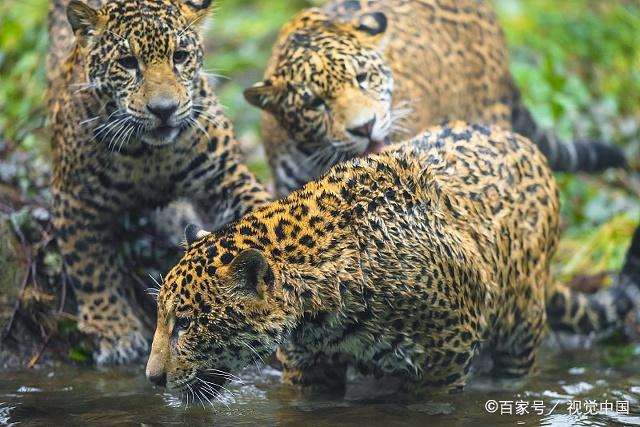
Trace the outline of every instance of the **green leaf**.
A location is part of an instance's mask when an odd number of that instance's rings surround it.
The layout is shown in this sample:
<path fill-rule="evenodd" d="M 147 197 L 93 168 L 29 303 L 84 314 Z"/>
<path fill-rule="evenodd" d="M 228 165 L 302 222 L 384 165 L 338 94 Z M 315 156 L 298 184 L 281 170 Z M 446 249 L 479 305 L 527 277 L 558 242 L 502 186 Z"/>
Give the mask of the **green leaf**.
<path fill-rule="evenodd" d="M 69 351 L 69 355 L 72 360 L 79 363 L 86 363 L 91 362 L 92 358 L 92 353 L 83 348 L 79 346 L 74 346 Z"/>

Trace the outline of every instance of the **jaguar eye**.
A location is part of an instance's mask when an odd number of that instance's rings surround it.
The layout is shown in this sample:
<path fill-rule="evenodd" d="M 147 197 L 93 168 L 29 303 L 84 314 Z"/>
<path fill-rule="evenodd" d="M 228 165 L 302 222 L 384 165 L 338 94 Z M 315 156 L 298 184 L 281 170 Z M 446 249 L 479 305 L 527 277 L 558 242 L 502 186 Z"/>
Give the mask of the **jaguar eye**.
<path fill-rule="evenodd" d="M 314 96 L 307 104 L 308 107 L 313 109 L 317 109 L 325 105 L 325 101 L 320 97 L 318 96 Z"/>
<path fill-rule="evenodd" d="M 356 75 L 356 79 L 359 84 L 362 84 L 366 82 L 368 77 L 368 75 L 365 71 L 364 73 L 360 73 Z"/>
<path fill-rule="evenodd" d="M 173 57 L 173 62 L 176 64 L 181 64 L 183 63 L 187 60 L 188 56 L 188 52 L 184 50 L 178 50 L 174 52 Z"/>
<path fill-rule="evenodd" d="M 118 63 L 124 68 L 130 70 L 136 70 L 138 67 L 138 63 L 137 59 L 133 56 L 125 56 L 119 59 L 118 58 Z"/>
<path fill-rule="evenodd" d="M 174 325 L 174 334 L 180 334 L 180 333 L 185 331 L 189 326 L 191 322 L 191 319 L 186 317 L 176 317 Z"/>

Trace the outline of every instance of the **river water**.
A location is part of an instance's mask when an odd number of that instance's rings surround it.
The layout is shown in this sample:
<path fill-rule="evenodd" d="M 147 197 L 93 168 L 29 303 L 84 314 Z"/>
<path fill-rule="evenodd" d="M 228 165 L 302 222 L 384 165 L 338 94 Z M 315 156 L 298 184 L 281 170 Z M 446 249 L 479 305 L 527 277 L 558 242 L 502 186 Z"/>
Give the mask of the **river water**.
<path fill-rule="evenodd" d="M 169 395 L 150 386 L 145 379 L 142 366 L 101 370 L 88 367 L 66 367 L 0 371 L 0 425 L 38 426 L 79 425 L 165 426 L 178 425 L 209 426 L 268 426 L 273 425 L 296 426 L 444 426 L 611 426 L 640 425 L 640 348 L 601 347 L 596 350 L 564 353 L 548 349 L 543 353 L 540 372 L 522 384 L 493 381 L 481 378 L 474 379 L 466 391 L 459 395 L 443 397 L 430 402 L 412 403 L 397 401 L 392 393 L 379 385 L 363 380 L 350 384 L 346 396 L 303 396 L 294 389 L 280 384 L 279 372 L 267 367 L 253 367 L 242 373 L 242 383 L 228 384 L 223 403 L 203 406 L 200 402 L 191 403 L 186 408 Z"/>

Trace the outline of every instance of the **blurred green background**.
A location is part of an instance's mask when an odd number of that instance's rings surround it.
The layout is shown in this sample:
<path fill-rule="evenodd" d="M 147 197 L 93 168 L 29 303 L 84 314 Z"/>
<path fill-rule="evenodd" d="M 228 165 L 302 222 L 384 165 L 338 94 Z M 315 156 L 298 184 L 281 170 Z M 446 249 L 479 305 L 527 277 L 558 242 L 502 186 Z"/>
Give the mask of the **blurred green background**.
<path fill-rule="evenodd" d="M 511 53 L 511 67 L 528 105 L 541 125 L 555 128 L 557 133 L 566 139 L 593 137 L 619 144 L 632 160 L 633 172 L 611 171 L 601 176 L 558 176 L 562 187 L 564 235 L 555 268 L 566 281 L 576 273 L 588 274 L 619 269 L 632 232 L 640 217 L 640 177 L 637 160 L 640 153 L 640 7 L 639 1 L 555 0 L 492 0 L 508 37 Z M 252 167 L 263 180 L 269 180 L 259 137 L 259 111 L 243 101 L 241 90 L 259 79 L 280 26 L 302 8 L 311 5 L 307 0 L 216 0 L 216 10 L 207 35 L 207 71 L 218 75 L 218 92 L 249 156 Z M 0 152 L 9 147 L 16 147 L 42 159 L 48 157 L 48 141 L 43 119 L 44 59 L 48 43 L 46 29 L 47 0 L 26 0 L 19 2 L 1 2 L 0 7 Z M 32 189 L 27 179 L 20 186 L 27 195 Z"/>

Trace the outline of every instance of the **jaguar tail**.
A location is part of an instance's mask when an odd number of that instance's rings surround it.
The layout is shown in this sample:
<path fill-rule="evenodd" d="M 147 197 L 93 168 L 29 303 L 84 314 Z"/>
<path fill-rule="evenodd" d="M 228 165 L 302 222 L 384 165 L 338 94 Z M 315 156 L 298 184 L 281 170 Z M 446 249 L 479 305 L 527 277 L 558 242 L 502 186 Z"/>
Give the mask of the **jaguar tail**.
<path fill-rule="evenodd" d="M 67 20 L 66 11 L 70 0 L 51 0 L 49 4 L 48 23 L 49 45 L 49 50 L 47 56 L 47 63 L 46 72 L 47 82 L 51 82 L 59 71 L 73 43 L 73 34 L 70 26 Z"/>
<path fill-rule="evenodd" d="M 634 310 L 640 308 L 640 225 L 635 231 L 622 269 L 613 285 L 609 288 L 589 295 L 576 292 L 561 284 L 555 284 L 547 296 L 547 313 L 548 323 L 555 332 L 567 332 L 572 334 L 605 336 L 620 329 L 627 315 Z"/>
<path fill-rule="evenodd" d="M 575 141 L 563 142 L 551 131 L 541 129 L 535 121 L 532 115 L 522 102 L 519 90 L 514 85 L 513 90 L 515 97 L 512 107 L 511 120 L 513 131 L 527 137 L 536 144 L 546 157 L 552 169 L 557 172 L 598 172 L 610 168 L 626 168 L 627 160 L 621 149 L 613 145 L 597 141 Z"/>

